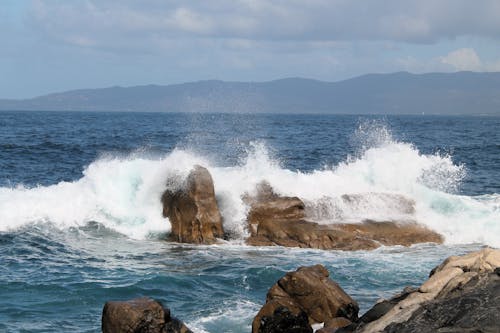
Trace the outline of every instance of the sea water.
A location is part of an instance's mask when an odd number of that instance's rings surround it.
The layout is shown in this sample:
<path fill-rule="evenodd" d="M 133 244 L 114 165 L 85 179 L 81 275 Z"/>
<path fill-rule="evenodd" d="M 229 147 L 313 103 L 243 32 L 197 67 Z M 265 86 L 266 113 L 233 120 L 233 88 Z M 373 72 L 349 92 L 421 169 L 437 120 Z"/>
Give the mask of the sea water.
<path fill-rule="evenodd" d="M 379 298 L 389 297 L 406 286 L 417 286 L 426 278 L 430 270 L 448 256 L 464 253 L 487 245 L 500 248 L 500 117 L 287 115 L 123 113 L 46 112 L 0 112 L 0 332 L 99 332 L 102 307 L 107 300 L 124 300 L 148 295 L 163 302 L 195 332 L 249 332 L 252 319 L 265 301 L 265 293 L 284 273 L 300 266 L 320 263 L 326 266 L 335 280 L 366 310 Z M 344 252 L 274 247 L 251 247 L 243 244 L 247 233 L 245 218 L 248 208 L 240 198 L 266 180 L 278 194 L 301 197 L 309 208 L 308 214 L 319 223 L 358 222 L 364 219 L 379 221 L 418 221 L 446 237 L 443 245 L 423 244 L 410 247 L 383 247 L 373 251 Z M 197 246 L 165 242 L 171 225 L 161 214 L 160 196 L 172 179 L 183 179 L 195 164 L 206 166 L 213 176 L 217 199 L 230 239 L 217 245 Z M 358 195 L 355 204 L 348 204 L 340 198 L 345 194 Z M 415 203 L 414 211 L 405 210 L 400 196 Z"/>

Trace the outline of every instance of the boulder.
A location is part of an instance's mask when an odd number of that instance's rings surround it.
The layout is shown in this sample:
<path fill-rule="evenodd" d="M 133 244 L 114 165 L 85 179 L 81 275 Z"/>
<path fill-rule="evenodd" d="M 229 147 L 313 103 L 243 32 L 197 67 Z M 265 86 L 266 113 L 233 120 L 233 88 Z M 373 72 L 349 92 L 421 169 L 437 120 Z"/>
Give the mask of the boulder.
<path fill-rule="evenodd" d="M 324 327 L 316 332 L 319 333 L 327 333 L 334 332 L 341 328 L 345 327 L 351 324 L 352 322 L 346 318 L 342 317 L 336 317 L 324 323 Z"/>
<path fill-rule="evenodd" d="M 500 276 L 500 250 L 485 249 L 459 257 L 450 257 L 432 271 L 430 278 L 417 289 L 409 289 L 387 301 L 383 301 L 377 304 L 356 322 L 344 328 L 338 329 L 339 333 L 351 332 L 368 333 L 381 332 L 394 333 L 398 332 L 407 333 L 453 332 L 500 332 Z"/>
<path fill-rule="evenodd" d="M 250 209 L 247 218 L 249 227 L 252 237 L 256 238 L 260 224 L 264 224 L 270 221 L 294 221 L 303 219 L 305 216 L 305 204 L 297 197 L 278 196 L 267 182 L 260 182 L 256 188 L 256 195 L 252 197 L 248 195 L 243 198 L 245 203 L 250 206 Z"/>
<path fill-rule="evenodd" d="M 213 180 L 209 172 L 206 168 L 199 166 L 195 166 L 188 176 L 184 186 L 180 189 L 165 191 L 162 196 L 163 210 L 163 216 L 169 218 L 171 225 L 171 240 L 179 242 L 201 244 L 210 244 L 216 242 L 217 238 L 222 238 L 224 235 L 222 223 L 222 219 L 215 196 Z"/>
<path fill-rule="evenodd" d="M 321 224 L 306 220 L 306 207 L 303 201 L 296 197 L 286 197 L 275 194 L 269 184 L 263 183 L 258 186 L 257 195 L 250 198 L 246 196 L 245 201 L 250 207 L 247 219 L 251 236 L 246 240 L 247 244 L 257 246 L 270 246 L 275 245 L 293 247 L 344 250 L 368 250 L 377 248 L 383 245 L 389 246 L 398 245 L 408 246 L 413 244 L 429 242 L 442 243 L 444 239 L 439 234 L 423 226 L 413 222 L 398 223 L 394 222 L 378 222 L 366 220 L 359 223 L 351 223 Z M 407 201 L 404 206 L 406 210 L 411 211 L 413 202 Z M 351 195 L 348 200 L 357 200 L 357 196 Z"/>
<path fill-rule="evenodd" d="M 254 319 L 252 326 L 252 333 L 263 332 L 262 327 L 267 327 L 265 323 L 274 322 L 281 322 L 282 314 L 286 313 L 286 318 L 292 317 L 299 318 L 304 312 L 310 325 L 317 323 L 322 323 L 337 317 L 343 317 L 353 321 L 357 319 L 357 315 L 359 308 L 356 302 L 345 293 L 339 285 L 329 278 L 329 273 L 325 267 L 321 265 L 307 267 L 302 267 L 293 272 L 289 272 L 270 288 L 267 295 L 265 304 Z M 278 313 L 281 317 L 275 318 Z"/>
<path fill-rule="evenodd" d="M 126 301 L 109 301 L 105 304 L 102 315 L 102 333 L 109 333 L 192 333 L 182 322 L 170 315 L 170 310 L 163 307 L 161 303 L 149 298 L 144 297 Z"/>
<path fill-rule="evenodd" d="M 280 306 L 275 308 L 273 313 L 271 315 L 262 317 L 260 326 L 258 329 L 258 333 L 313 333 L 313 330 L 308 321 L 308 317 L 302 310 L 297 313 L 292 313 L 289 309 L 285 307 Z"/>

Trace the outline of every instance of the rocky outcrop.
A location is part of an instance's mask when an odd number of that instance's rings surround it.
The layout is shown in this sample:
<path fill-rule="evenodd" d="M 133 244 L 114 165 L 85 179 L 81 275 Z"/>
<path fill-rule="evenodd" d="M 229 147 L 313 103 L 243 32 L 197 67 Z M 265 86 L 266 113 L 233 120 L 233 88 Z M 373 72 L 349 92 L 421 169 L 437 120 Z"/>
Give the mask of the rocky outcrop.
<path fill-rule="evenodd" d="M 406 223 L 363 221 L 365 222 L 348 224 L 344 223 L 323 225 L 306 220 L 305 205 L 298 197 L 284 197 L 276 195 L 272 190 L 269 185 L 264 183 L 259 185 L 257 196 L 246 200 L 250 207 L 248 218 L 250 236 L 247 240 L 248 245 L 267 246 L 277 245 L 289 247 L 295 247 L 344 250 L 367 250 L 374 249 L 383 245 L 389 246 L 396 245 L 408 246 L 413 244 L 427 242 L 442 243 L 443 239 L 440 235 L 416 223 L 404 222 Z M 407 209 L 411 210 L 411 202 L 406 203 Z M 355 200 L 356 196 L 351 196 L 349 200 Z"/>
<path fill-rule="evenodd" d="M 246 241 L 249 245 L 262 246 L 281 245 L 279 246 L 345 250 L 367 250 L 374 249 L 382 245 L 402 245 L 407 246 L 417 243 L 429 242 L 442 243 L 442 236 L 416 223 L 375 222 L 371 221 L 348 224 L 342 223 L 325 225 L 306 220 L 306 206 L 300 198 L 280 196 L 276 194 L 268 183 L 263 182 L 257 186 L 256 195 L 243 198 L 250 208 L 247 218 L 250 235 Z M 212 177 L 205 167 L 195 166 L 181 186 L 166 190 L 162 196 L 163 216 L 169 218 L 171 225 L 170 239 L 179 242 L 201 244 L 211 244 L 224 237 L 222 218 L 217 205 Z M 382 201 L 394 201 L 398 203 L 399 210 L 404 213 L 414 213 L 414 201 L 390 194 L 369 194 L 380 197 Z M 359 205 L 365 197 L 355 194 L 342 196 L 343 201 Z"/>
<path fill-rule="evenodd" d="M 500 266 L 500 250 L 486 249 L 459 257 L 450 257 L 432 271 L 430 278 L 417 289 L 408 289 L 389 300 L 379 302 L 356 322 L 336 332 L 343 333 L 349 332 L 370 333 L 379 332 L 394 333 L 469 332 L 500 332 Z"/>
<path fill-rule="evenodd" d="M 160 302 L 145 297 L 126 301 L 109 301 L 105 304 L 102 315 L 102 333 L 192 333 L 181 321 L 171 316 L 169 308 L 164 308 Z"/>
<path fill-rule="evenodd" d="M 257 332 L 262 333 L 313 333 L 313 329 L 309 323 L 308 318 L 305 312 L 299 311 L 296 313 L 291 312 L 288 308 L 280 306 L 275 308 L 272 314 L 263 316 L 260 320 L 260 325 Z"/>
<path fill-rule="evenodd" d="M 222 223 L 222 218 L 218 208 L 217 202 L 215 197 L 213 180 L 210 174 L 206 168 L 199 166 L 195 166 L 188 176 L 183 188 L 174 191 L 170 190 L 165 191 L 162 196 L 163 210 L 163 216 L 169 218 L 171 225 L 171 240 L 179 242 L 201 244 L 208 244 L 213 243 L 224 235 Z"/>
<path fill-rule="evenodd" d="M 359 308 L 356 302 L 345 293 L 339 285 L 329 278 L 329 273 L 323 265 L 316 265 L 309 267 L 301 267 L 297 271 L 288 273 L 269 289 L 265 304 L 254 319 L 252 326 L 252 333 L 272 332 L 269 327 L 279 327 L 284 332 L 291 332 L 291 327 L 295 327 L 296 332 L 311 332 L 311 324 L 322 323 L 338 317 L 343 317 L 351 321 L 356 320 Z M 309 326 L 304 326 L 304 314 L 307 321 Z M 293 326 L 287 327 L 288 324 Z"/>

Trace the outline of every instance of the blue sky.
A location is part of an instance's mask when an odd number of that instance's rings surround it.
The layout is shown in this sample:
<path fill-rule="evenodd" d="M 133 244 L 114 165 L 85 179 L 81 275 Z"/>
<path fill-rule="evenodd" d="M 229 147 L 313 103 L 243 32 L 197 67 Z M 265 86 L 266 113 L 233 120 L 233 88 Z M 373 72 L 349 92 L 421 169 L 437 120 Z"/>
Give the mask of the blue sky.
<path fill-rule="evenodd" d="M 500 71 L 500 0 L 475 0 L 386 0 L 283 0 L 275 1 L 251 0 L 171 1 L 149 0 L 1 0 L 0 8 L 0 98 L 25 98 L 70 89 L 149 84 L 167 84 L 210 79 L 238 81 L 263 81 L 298 76 L 330 81 L 336 81 L 367 73 L 406 71 L 416 73 L 461 71 Z"/>

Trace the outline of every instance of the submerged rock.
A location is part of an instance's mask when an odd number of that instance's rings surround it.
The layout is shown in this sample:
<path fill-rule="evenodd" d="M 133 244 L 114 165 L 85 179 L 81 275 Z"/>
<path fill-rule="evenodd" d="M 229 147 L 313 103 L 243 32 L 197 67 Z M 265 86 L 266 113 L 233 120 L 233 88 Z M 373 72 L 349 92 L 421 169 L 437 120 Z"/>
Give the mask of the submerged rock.
<path fill-rule="evenodd" d="M 500 250 L 486 249 L 459 257 L 450 257 L 432 271 L 430 278 L 417 289 L 407 290 L 389 300 L 378 303 L 356 322 L 336 332 L 354 332 L 365 333 L 384 332 L 391 333 L 402 332 L 415 333 L 448 332 L 500 332 Z"/>
<path fill-rule="evenodd" d="M 166 190 L 162 196 L 163 210 L 163 216 L 169 218 L 171 225 L 171 239 L 178 242 L 202 244 L 208 244 L 216 242 L 217 238 L 222 238 L 224 234 L 222 223 L 222 219 L 215 196 L 213 180 L 208 170 L 201 166 L 195 166 L 188 176 L 186 181 L 185 188 L 174 191 Z"/>
<path fill-rule="evenodd" d="M 107 333 L 193 333 L 182 322 L 170 315 L 170 310 L 163 307 L 161 303 L 146 297 L 125 301 L 109 301 L 105 304 L 102 315 L 102 332 Z"/>
<path fill-rule="evenodd" d="M 283 332 L 287 332 L 285 323 L 289 323 L 292 327 L 299 326 L 303 329 L 308 329 L 298 324 L 304 313 L 307 319 L 309 330 L 312 324 L 325 322 L 337 317 L 343 317 L 352 321 L 356 320 L 359 308 L 356 302 L 344 292 L 340 286 L 329 278 L 329 273 L 324 266 L 320 265 L 301 267 L 297 271 L 288 273 L 269 289 L 265 304 L 254 319 L 252 326 L 252 333 L 270 332 L 267 327 L 277 324 Z M 297 332 L 306 332 L 306 330 L 297 330 Z"/>

